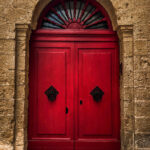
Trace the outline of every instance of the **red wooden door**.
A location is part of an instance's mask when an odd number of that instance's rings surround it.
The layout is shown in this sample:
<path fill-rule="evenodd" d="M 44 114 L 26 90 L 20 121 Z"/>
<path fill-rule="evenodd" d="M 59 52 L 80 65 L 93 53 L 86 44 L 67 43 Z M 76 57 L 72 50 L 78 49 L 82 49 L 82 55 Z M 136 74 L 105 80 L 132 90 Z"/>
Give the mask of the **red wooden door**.
<path fill-rule="evenodd" d="M 73 36 L 69 34 L 65 37 L 61 34 L 56 36 L 50 36 L 46 37 L 40 35 L 40 37 L 35 36 L 31 45 L 30 57 L 29 88 L 29 103 L 28 146 L 28 150 L 105 150 L 120 150 L 120 122 L 119 79 L 119 66 L 118 45 L 114 37 L 110 34 L 107 38 L 95 37 L 91 38 L 91 35 L 84 33 L 83 37 L 76 36 L 78 33 Z M 54 96 L 55 92 L 52 89 L 53 87 L 56 91 L 57 96 Z"/>
<path fill-rule="evenodd" d="M 109 42 L 99 43 L 101 42 L 92 42 L 90 43 L 78 43 L 76 46 L 76 50 L 78 55 L 77 70 L 77 80 L 79 81 L 76 86 L 78 93 L 76 99 L 77 103 L 76 108 L 76 140 L 75 144 L 76 150 L 120 150 L 120 135 L 119 131 L 120 127 L 119 124 L 120 120 L 119 119 L 120 115 L 119 110 L 119 75 L 118 68 L 119 70 L 118 61 L 118 51 L 117 44 Z"/>
<path fill-rule="evenodd" d="M 73 49 L 72 44 L 66 43 L 58 43 L 55 42 L 51 43 L 32 43 L 32 50 L 30 54 L 30 69 L 29 78 L 30 82 L 29 87 L 30 92 L 29 97 L 29 140 L 28 145 L 29 150 L 73 150 L 73 104 L 73 86 L 72 79 L 73 75 L 72 73 L 71 50 Z M 54 93 L 53 89 L 51 92 L 52 86 L 58 92 L 55 100 Z M 49 89 L 48 94 L 46 91 Z M 69 107 L 69 111 L 67 110 Z"/>

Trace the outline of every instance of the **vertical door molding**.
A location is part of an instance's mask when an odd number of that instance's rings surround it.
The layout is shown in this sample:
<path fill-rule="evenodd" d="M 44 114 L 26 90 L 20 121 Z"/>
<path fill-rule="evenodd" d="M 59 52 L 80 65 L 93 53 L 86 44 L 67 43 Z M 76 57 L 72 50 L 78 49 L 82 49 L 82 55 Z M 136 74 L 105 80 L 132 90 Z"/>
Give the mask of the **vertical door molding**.
<path fill-rule="evenodd" d="M 16 35 L 16 45 L 15 64 L 15 101 L 14 110 L 15 116 L 14 121 L 15 119 L 14 138 L 14 150 L 23 150 L 28 148 L 26 148 L 27 142 L 27 123 L 28 101 L 27 103 L 28 95 L 28 68 L 29 60 L 28 55 L 29 47 L 28 49 L 29 43 L 28 44 L 29 36 L 29 26 L 26 24 L 16 24 L 16 31 L 15 29 Z"/>
<path fill-rule="evenodd" d="M 120 67 L 121 70 L 120 75 L 120 95 L 121 103 L 120 101 L 121 113 L 121 140 L 122 150 L 134 149 L 134 97 L 133 99 L 134 93 L 134 68 L 133 49 L 133 26 L 131 25 L 122 25 L 118 27 L 118 34 L 120 41 L 120 62 L 121 66 Z"/>

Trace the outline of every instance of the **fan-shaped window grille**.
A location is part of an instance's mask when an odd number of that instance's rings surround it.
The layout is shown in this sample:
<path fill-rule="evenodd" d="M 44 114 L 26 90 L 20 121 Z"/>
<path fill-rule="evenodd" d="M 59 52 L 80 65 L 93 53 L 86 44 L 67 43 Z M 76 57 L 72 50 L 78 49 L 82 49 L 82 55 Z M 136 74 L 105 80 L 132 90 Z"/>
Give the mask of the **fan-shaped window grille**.
<path fill-rule="evenodd" d="M 94 3 L 98 3 L 94 0 L 57 0 L 53 0 L 50 4 L 48 8 L 50 8 L 45 12 L 44 16 L 41 21 L 42 21 L 41 24 L 40 28 L 47 29 L 109 29 L 108 22 L 108 21 L 102 12 L 100 8 L 93 4 L 93 2 L 94 1 Z"/>

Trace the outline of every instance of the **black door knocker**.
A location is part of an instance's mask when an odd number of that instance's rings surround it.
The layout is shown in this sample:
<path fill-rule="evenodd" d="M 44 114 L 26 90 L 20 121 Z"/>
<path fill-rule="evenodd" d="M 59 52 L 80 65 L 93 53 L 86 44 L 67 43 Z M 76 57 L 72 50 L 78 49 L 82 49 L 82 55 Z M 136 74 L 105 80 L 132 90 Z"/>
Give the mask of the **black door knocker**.
<path fill-rule="evenodd" d="M 45 93 L 50 101 L 52 101 L 56 100 L 56 98 L 59 93 L 53 86 L 49 86 L 51 87 L 49 88 L 45 91 Z"/>
<path fill-rule="evenodd" d="M 99 102 L 102 98 L 104 94 L 104 93 L 97 85 L 91 92 L 90 94 L 92 95 L 94 100 L 97 102 Z"/>

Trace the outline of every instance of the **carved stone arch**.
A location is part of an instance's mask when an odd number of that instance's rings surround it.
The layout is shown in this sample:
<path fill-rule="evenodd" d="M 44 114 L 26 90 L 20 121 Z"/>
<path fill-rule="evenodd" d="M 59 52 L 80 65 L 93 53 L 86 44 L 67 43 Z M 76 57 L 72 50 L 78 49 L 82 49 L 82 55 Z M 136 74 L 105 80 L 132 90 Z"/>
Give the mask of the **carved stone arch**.
<path fill-rule="evenodd" d="M 134 81 L 133 83 L 134 78 L 133 55 L 133 25 L 118 25 L 116 12 L 111 0 L 97 0 L 105 9 L 108 13 L 112 22 L 113 30 L 117 31 L 119 39 L 120 47 L 120 62 L 122 65 L 123 70 L 120 76 L 120 88 L 121 110 L 121 136 L 122 150 L 134 149 L 134 110 L 133 91 Z M 15 115 L 14 144 L 14 150 L 27 150 L 27 123 L 28 117 L 27 113 L 28 107 L 28 76 L 29 54 L 29 45 L 30 35 L 31 31 L 36 29 L 38 20 L 42 11 L 48 4 L 52 0 L 39 0 L 36 5 L 32 17 L 31 24 L 16 24 L 16 73 L 15 85 L 16 83 L 15 90 Z M 128 95 L 132 95 L 132 99 L 128 100 Z"/>
<path fill-rule="evenodd" d="M 101 4 L 104 8 L 108 14 L 111 20 L 112 24 L 113 30 L 116 31 L 118 26 L 117 19 L 114 6 L 112 4 L 111 0 L 97 0 L 97 2 Z M 52 0 L 44 0 L 46 1 L 39 0 L 39 2 L 37 3 L 33 12 L 33 14 L 30 27 L 31 27 L 32 30 L 35 30 L 37 27 L 38 21 L 41 13 L 44 9 L 51 1 Z"/>

